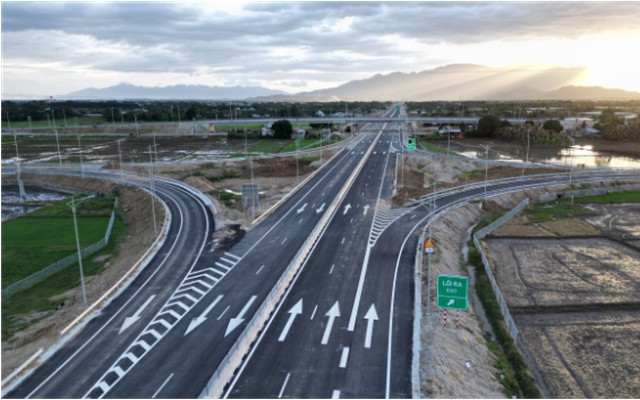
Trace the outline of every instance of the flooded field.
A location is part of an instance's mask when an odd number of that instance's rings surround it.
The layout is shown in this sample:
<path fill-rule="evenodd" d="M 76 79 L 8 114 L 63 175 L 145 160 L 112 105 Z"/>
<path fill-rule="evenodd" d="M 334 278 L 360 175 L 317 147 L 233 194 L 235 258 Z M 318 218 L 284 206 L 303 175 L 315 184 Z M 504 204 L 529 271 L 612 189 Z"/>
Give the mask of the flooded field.
<path fill-rule="evenodd" d="M 121 156 L 123 163 L 140 163 L 149 161 L 149 147 L 154 144 L 154 139 L 148 136 L 139 138 L 122 138 L 118 147 L 118 137 L 89 137 L 81 139 L 80 147 L 77 138 L 65 137 L 59 139 L 60 153 L 55 137 L 41 137 L 25 139 L 18 142 L 18 147 L 21 161 L 30 163 L 43 162 L 79 163 L 82 156 L 82 163 L 118 163 Z M 228 139 L 219 136 L 165 137 L 157 136 L 156 140 L 158 161 L 177 161 L 200 160 L 204 161 L 212 159 L 226 158 L 245 151 L 245 141 L 241 139 Z M 4 142 L 2 146 L 2 163 L 13 163 L 16 155 L 14 142 Z M 257 152 L 250 147 L 257 145 L 265 140 L 255 139 L 248 139 L 249 152 Z"/>
<path fill-rule="evenodd" d="M 573 162 L 574 167 L 582 165 L 590 167 L 635 168 L 640 168 L 640 144 L 633 144 L 618 142 L 590 141 L 578 141 L 576 145 L 569 148 L 553 147 L 529 147 L 529 162 L 550 163 L 569 166 Z M 486 151 L 479 145 L 491 143 L 491 149 L 489 153 L 489 159 L 509 161 L 524 161 L 527 156 L 526 144 L 493 140 L 469 139 L 451 140 L 451 150 L 467 157 L 482 159 L 486 159 Z M 431 143 L 446 148 L 446 141 L 432 141 Z"/>
<path fill-rule="evenodd" d="M 39 208 L 41 206 L 26 206 L 14 205 L 21 201 L 19 194 L 19 190 L 17 186 L 3 186 L 1 195 L 2 201 L 2 220 L 3 222 Z M 27 201 L 57 201 L 69 197 L 68 194 L 53 191 L 36 187 L 25 187 L 25 191 L 27 196 Z"/>

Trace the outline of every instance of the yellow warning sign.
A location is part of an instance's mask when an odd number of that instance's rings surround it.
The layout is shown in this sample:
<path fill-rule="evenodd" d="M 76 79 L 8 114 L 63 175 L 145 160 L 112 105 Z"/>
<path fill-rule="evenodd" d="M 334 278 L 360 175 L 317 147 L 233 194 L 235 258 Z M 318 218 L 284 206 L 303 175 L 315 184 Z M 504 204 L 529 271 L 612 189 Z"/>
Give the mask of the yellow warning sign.
<path fill-rule="evenodd" d="M 432 241 L 428 238 L 425 243 L 424 245 L 424 249 L 426 253 L 431 253 L 434 251 L 434 247 L 435 247 Z"/>

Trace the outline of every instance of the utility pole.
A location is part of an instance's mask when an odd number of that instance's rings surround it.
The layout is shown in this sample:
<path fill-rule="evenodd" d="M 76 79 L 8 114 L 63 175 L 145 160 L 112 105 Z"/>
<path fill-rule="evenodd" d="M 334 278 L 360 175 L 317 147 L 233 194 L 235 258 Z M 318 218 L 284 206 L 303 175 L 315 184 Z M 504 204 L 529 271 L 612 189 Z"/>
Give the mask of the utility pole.
<path fill-rule="evenodd" d="M 53 118 L 54 132 L 56 139 L 57 148 L 59 156 L 59 163 L 62 168 L 62 161 L 60 147 L 58 134 L 57 129 L 55 125 L 55 117 Z"/>
<path fill-rule="evenodd" d="M 529 155 L 530 137 L 530 129 L 528 129 L 527 132 L 527 145 L 526 160 L 527 165 L 529 162 Z"/>
<path fill-rule="evenodd" d="M 122 108 L 120 108 L 121 118 L 121 124 L 124 124 L 124 116 Z"/>
<path fill-rule="evenodd" d="M 486 158 L 485 167 L 486 165 L 485 172 L 485 188 L 484 193 L 485 199 L 487 198 L 487 194 L 488 176 L 488 161 L 490 146 L 490 144 L 484 145 L 481 144 L 480 146 L 486 149 Z"/>
<path fill-rule="evenodd" d="M 18 149 L 17 136 L 16 132 L 14 132 L 14 141 L 16 152 L 16 169 L 17 179 L 21 200 L 24 204 L 26 201 L 26 195 L 23 184 L 21 179 L 20 170 L 20 160 L 19 153 Z M 7 111 L 7 118 L 9 129 L 10 127 L 9 114 Z"/>
<path fill-rule="evenodd" d="M 151 192 L 151 200 L 153 220 L 154 232 L 154 236 L 156 237 L 158 236 L 157 231 L 156 217 L 155 210 L 155 185 L 154 180 L 153 161 L 153 157 L 152 146 L 149 146 L 150 163 L 149 170 L 149 175 Z"/>
<path fill-rule="evenodd" d="M 79 153 L 81 168 L 81 177 L 84 178 L 84 171 L 82 158 L 81 143 L 81 136 L 79 135 L 77 135 L 78 141 Z"/>
<path fill-rule="evenodd" d="M 138 116 L 134 115 L 135 126 L 136 130 L 136 137 L 139 137 L 138 127 L 137 118 L 137 117 Z"/>
<path fill-rule="evenodd" d="M 450 128 L 451 127 L 447 126 L 446 131 L 447 131 L 448 141 L 447 154 L 447 158 L 449 158 L 450 150 L 450 140 L 451 136 L 450 132 Z"/>
<path fill-rule="evenodd" d="M 80 277 L 82 290 L 83 300 L 84 309 L 87 309 L 87 305 L 86 294 L 84 279 L 83 274 L 82 255 L 80 247 L 78 229 L 77 224 L 76 213 L 75 196 L 72 196 L 72 200 L 71 205 L 73 215 L 75 232 L 77 249 L 79 265 L 80 273 Z M 86 198 L 82 200 L 89 199 Z"/>
<path fill-rule="evenodd" d="M 114 111 L 112 106 L 111 110 L 112 116 L 112 125 L 115 125 Z"/>
<path fill-rule="evenodd" d="M 178 104 L 177 106 L 177 112 L 179 123 L 181 123 L 180 108 Z"/>
<path fill-rule="evenodd" d="M 32 128 L 31 122 L 31 118 L 32 117 L 28 116 L 28 120 L 29 130 L 31 134 L 33 133 Z"/>
<path fill-rule="evenodd" d="M 66 112 L 64 108 L 62 109 L 63 113 L 65 128 L 66 128 L 69 126 L 67 125 Z"/>
<path fill-rule="evenodd" d="M 124 180 L 123 174 L 122 163 L 121 144 L 121 140 L 123 139 L 119 139 L 117 142 L 118 146 L 119 158 L 119 164 L 120 174 L 121 180 Z"/>
<path fill-rule="evenodd" d="M 48 114 L 46 114 L 48 123 L 48 127 L 51 128 L 51 123 L 50 118 Z"/>
<path fill-rule="evenodd" d="M 569 136 L 569 138 L 572 142 L 572 146 L 570 148 L 570 169 L 569 184 L 572 184 L 572 176 L 573 162 L 572 164 L 573 158 L 573 147 L 575 144 L 575 140 L 574 138 Z"/>

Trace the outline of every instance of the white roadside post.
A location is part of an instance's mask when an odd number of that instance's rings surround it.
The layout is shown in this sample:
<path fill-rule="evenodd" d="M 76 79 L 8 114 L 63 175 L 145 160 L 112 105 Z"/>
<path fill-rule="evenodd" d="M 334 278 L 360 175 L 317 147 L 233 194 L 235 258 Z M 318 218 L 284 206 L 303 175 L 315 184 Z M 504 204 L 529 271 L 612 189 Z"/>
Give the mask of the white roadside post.
<path fill-rule="evenodd" d="M 76 215 L 76 211 L 75 196 L 72 196 L 71 204 L 67 203 L 67 206 L 71 207 L 73 215 L 74 224 L 76 241 L 80 274 L 81 285 L 82 289 L 83 303 L 84 309 L 87 309 L 87 305 L 85 285 L 84 280 L 83 274 L 82 255 L 79 240 L 79 235 L 78 231 Z M 88 199 L 93 196 L 90 196 L 80 200 L 79 203 Z"/>

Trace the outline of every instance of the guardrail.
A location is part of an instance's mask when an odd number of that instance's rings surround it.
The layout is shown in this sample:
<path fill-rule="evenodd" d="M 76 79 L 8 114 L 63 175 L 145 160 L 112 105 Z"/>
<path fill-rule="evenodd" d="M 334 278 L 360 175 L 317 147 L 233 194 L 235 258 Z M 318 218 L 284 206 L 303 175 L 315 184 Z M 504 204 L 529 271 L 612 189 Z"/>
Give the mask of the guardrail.
<path fill-rule="evenodd" d="M 335 214 L 344 196 L 351 186 L 371 153 L 381 134 L 381 131 L 367 151 L 327 210 L 291 261 L 285 271 L 251 319 L 241 335 L 236 341 L 220 364 L 218 368 L 209 380 L 199 398 L 220 398 L 223 393 L 224 387 L 232 378 L 235 371 L 241 364 L 243 359 L 250 349 L 251 345 L 256 339 L 258 334 L 281 299 L 289 285 L 320 238 L 322 233 Z"/>
<path fill-rule="evenodd" d="M 624 185 L 620 186 L 600 188 L 591 188 L 587 189 L 571 190 L 563 192 L 561 198 L 578 197 L 583 197 L 599 195 L 612 193 L 617 192 L 636 190 L 640 190 L 640 185 Z M 540 196 L 539 201 L 542 202 L 547 202 L 559 199 L 558 198 L 557 194 L 548 194 Z"/>
<path fill-rule="evenodd" d="M 2 301 L 6 301 L 19 292 L 27 289 L 43 281 L 54 274 L 78 262 L 78 254 L 77 252 L 56 262 L 29 276 L 13 284 L 2 290 L 1 295 Z M 83 259 L 105 247 L 108 243 L 115 218 L 115 210 L 118 204 L 117 196 L 114 202 L 114 209 L 111 213 L 111 216 L 104 237 L 97 242 L 81 250 L 81 256 Z"/>
<path fill-rule="evenodd" d="M 548 174 L 540 174 L 524 176 L 520 176 L 484 181 L 480 181 L 450 188 L 442 189 L 436 192 L 436 199 L 449 195 L 466 191 L 471 189 L 482 188 L 486 186 L 491 186 L 521 181 L 527 181 L 545 179 L 554 179 L 569 178 L 569 173 L 552 173 Z M 585 181 L 585 178 L 592 175 L 614 175 L 612 178 L 621 179 L 635 178 L 640 179 L 639 172 L 613 172 L 610 174 L 604 173 L 601 171 L 586 171 L 588 172 L 572 173 L 573 180 L 580 181 Z M 418 205 L 427 202 L 433 201 L 434 194 L 430 193 L 420 197 L 420 199 L 409 206 Z"/>

